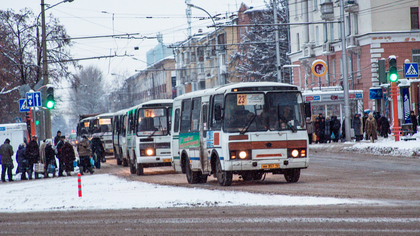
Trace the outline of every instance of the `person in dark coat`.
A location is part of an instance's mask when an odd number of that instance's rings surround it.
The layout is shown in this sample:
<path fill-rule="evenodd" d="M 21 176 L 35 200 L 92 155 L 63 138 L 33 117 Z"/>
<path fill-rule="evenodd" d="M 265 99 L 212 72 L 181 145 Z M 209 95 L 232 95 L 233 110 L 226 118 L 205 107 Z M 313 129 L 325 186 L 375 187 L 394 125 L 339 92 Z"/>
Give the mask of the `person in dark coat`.
<path fill-rule="evenodd" d="M 53 177 L 55 177 L 55 170 L 57 167 L 56 161 L 55 158 L 55 151 L 53 148 L 52 144 L 51 139 L 47 139 L 46 141 L 45 152 L 45 160 L 44 175 L 45 177 L 49 177 L 48 169 L 49 165 L 53 165 L 54 169 L 52 175 L 53 173 Z"/>
<path fill-rule="evenodd" d="M 365 123 L 366 125 L 366 121 L 368 118 L 368 113 L 366 112 L 364 112 L 363 121 L 362 120 L 363 124 L 362 122 L 363 128 L 363 133 L 365 134 L 366 132 L 366 128 Z M 368 140 L 367 135 L 365 135 L 365 140 Z"/>
<path fill-rule="evenodd" d="M 91 147 L 92 151 L 96 156 L 95 163 L 95 167 L 98 169 L 100 169 L 101 165 L 101 160 L 105 158 L 104 152 L 103 143 L 99 137 L 95 135 L 94 135 L 92 139 L 91 140 Z"/>
<path fill-rule="evenodd" d="M 2 182 L 6 182 L 5 177 L 6 172 L 7 172 L 8 178 L 9 181 L 13 181 L 12 174 L 13 165 L 13 161 L 12 157 L 14 153 L 13 151 L 13 147 L 10 145 L 10 141 L 7 137 L 6 139 L 2 145 L 0 147 L 0 153 L 1 159 L 2 171 L 1 178 Z"/>
<path fill-rule="evenodd" d="M 341 129 L 342 127 L 341 138 L 342 142 L 345 142 L 346 138 L 346 134 L 345 123 L 345 117 L 342 122 L 342 126 Z"/>
<path fill-rule="evenodd" d="M 353 119 L 352 122 L 352 127 L 353 127 L 356 140 L 356 142 L 359 142 L 360 140 L 360 136 L 362 135 L 361 132 L 361 120 L 359 116 L 359 114 L 355 114 Z"/>
<path fill-rule="evenodd" d="M 340 129 L 341 125 L 339 119 L 338 121 L 337 116 L 333 116 L 331 117 L 332 129 L 331 127 L 332 132 L 334 135 L 333 143 L 334 142 L 338 142 L 338 141 L 340 137 Z"/>
<path fill-rule="evenodd" d="M 381 136 L 385 138 L 388 138 L 389 131 L 390 125 L 388 120 L 385 116 L 381 116 L 380 120 L 381 132 Z"/>
<path fill-rule="evenodd" d="M 25 155 L 28 161 L 28 171 L 29 179 L 32 179 L 32 174 L 34 171 L 34 164 L 40 161 L 40 156 L 39 147 L 37 141 L 37 136 L 35 135 L 33 135 L 31 140 L 28 144 L 26 148 L 26 152 Z M 39 179 L 38 173 L 35 172 L 35 179 Z"/>
<path fill-rule="evenodd" d="M 65 137 L 66 136 L 61 136 L 61 138 L 56 145 L 57 154 L 57 158 L 59 161 L 59 173 L 58 175 L 59 177 L 63 176 L 64 166 L 64 160 L 62 156 L 62 149 L 64 145 Z"/>
<path fill-rule="evenodd" d="M 416 116 L 414 115 L 414 111 L 410 111 L 410 120 L 412 124 L 412 128 L 413 134 L 417 133 L 417 124 L 418 126 Z"/>
<path fill-rule="evenodd" d="M 329 116 L 327 116 L 325 122 L 325 133 L 324 131 L 325 139 L 325 143 L 331 143 L 331 132 L 332 128 L 331 130 L 332 125 L 331 124 L 331 120 Z"/>
<path fill-rule="evenodd" d="M 90 164 L 90 157 L 93 155 L 90 146 L 89 142 L 86 136 L 87 135 L 82 135 L 82 140 L 78 143 L 77 148 L 80 160 L 80 172 L 83 176 L 84 172 L 88 171 L 92 174 L 95 172 Z"/>
<path fill-rule="evenodd" d="M 54 138 L 54 144 L 53 145 L 57 146 L 58 143 L 61 139 L 61 131 L 57 131 L 57 134 Z"/>
<path fill-rule="evenodd" d="M 63 162 L 63 168 L 66 173 L 67 176 L 71 176 L 71 172 L 73 168 L 73 162 L 76 158 L 75 157 L 75 153 L 72 145 L 67 141 L 65 141 L 63 146 L 62 149 L 62 153 L 60 163 Z"/>
<path fill-rule="evenodd" d="M 18 164 L 17 171 L 16 169 L 16 174 L 21 173 L 21 180 L 25 180 L 27 179 L 26 174 L 27 170 L 28 162 L 25 156 L 26 149 L 26 145 L 27 144 L 23 143 L 19 145 L 18 150 L 16 154 L 16 160 Z"/>
<path fill-rule="evenodd" d="M 325 118 L 323 117 L 321 117 L 320 120 L 319 132 L 320 138 L 320 143 L 325 143 L 325 123 L 326 125 Z"/>

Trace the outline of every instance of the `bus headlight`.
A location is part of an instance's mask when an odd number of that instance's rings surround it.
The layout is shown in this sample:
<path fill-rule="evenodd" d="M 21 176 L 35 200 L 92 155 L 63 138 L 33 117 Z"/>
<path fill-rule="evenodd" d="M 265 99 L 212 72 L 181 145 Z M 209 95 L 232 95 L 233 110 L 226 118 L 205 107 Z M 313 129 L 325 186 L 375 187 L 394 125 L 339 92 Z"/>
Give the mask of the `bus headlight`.
<path fill-rule="evenodd" d="M 300 152 L 296 149 L 294 149 L 294 151 L 293 149 L 291 153 L 292 157 L 296 158 L 297 156 L 298 158 L 299 153 Z"/>
<path fill-rule="evenodd" d="M 147 149 L 146 151 L 146 155 L 151 156 L 155 153 L 154 152 L 153 149 Z"/>
<path fill-rule="evenodd" d="M 245 151 L 240 151 L 239 154 L 240 159 L 246 159 L 247 155 L 247 152 Z"/>

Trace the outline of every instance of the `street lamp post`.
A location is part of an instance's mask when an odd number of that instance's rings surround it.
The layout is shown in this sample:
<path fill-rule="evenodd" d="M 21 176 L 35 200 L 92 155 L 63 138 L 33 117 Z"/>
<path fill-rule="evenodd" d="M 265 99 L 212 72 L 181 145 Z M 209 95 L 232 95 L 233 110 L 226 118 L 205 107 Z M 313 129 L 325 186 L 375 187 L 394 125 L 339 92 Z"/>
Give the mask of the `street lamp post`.
<path fill-rule="evenodd" d="M 220 76 L 219 62 L 218 47 L 218 37 L 217 33 L 218 29 L 214 20 L 212 16 L 206 10 L 202 8 L 189 3 L 187 3 L 188 8 L 189 7 L 192 7 L 200 10 L 205 12 L 210 18 L 212 21 L 215 28 L 215 38 L 216 56 L 216 60 L 217 78 L 217 85 L 222 85 L 222 82 Z"/>
<path fill-rule="evenodd" d="M 41 0 L 41 16 L 42 22 L 41 20 L 42 28 L 42 68 L 43 84 L 45 87 L 48 83 L 48 61 L 47 56 L 46 33 L 46 26 L 45 11 L 54 7 L 62 3 L 68 2 L 72 2 L 75 0 L 64 0 L 60 2 L 46 8 L 45 9 L 45 5 L 44 0 Z M 42 140 L 48 137 L 52 137 L 51 126 L 51 115 L 50 110 L 46 109 L 45 112 L 45 117 L 41 117 L 42 121 L 40 125 L 40 140 Z M 42 93 L 42 101 L 46 101 L 46 93 Z"/>

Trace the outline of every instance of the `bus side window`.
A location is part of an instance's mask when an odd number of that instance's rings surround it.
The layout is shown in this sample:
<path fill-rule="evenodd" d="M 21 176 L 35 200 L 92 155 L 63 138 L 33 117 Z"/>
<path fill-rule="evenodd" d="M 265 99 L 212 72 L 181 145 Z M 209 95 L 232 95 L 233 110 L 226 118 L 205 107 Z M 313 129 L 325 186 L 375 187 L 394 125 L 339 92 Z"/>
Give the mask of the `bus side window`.
<path fill-rule="evenodd" d="M 191 101 L 190 99 L 186 99 L 182 101 L 181 120 L 180 132 L 188 132 L 190 131 L 191 109 Z"/>
<path fill-rule="evenodd" d="M 178 133 L 179 129 L 180 114 L 180 110 L 179 108 L 175 110 L 174 119 L 174 133 Z"/>
<path fill-rule="evenodd" d="M 215 95 L 212 100 L 211 109 L 211 130 L 221 130 L 222 123 L 222 119 L 220 120 L 216 120 L 215 117 L 215 109 L 217 104 L 221 107 L 223 107 L 223 94 L 218 94 L 220 95 Z"/>
<path fill-rule="evenodd" d="M 198 131 L 199 129 L 200 116 L 201 108 L 201 98 L 195 98 L 192 100 L 192 104 L 191 121 L 191 131 Z"/>
<path fill-rule="evenodd" d="M 207 105 L 203 105 L 202 118 L 202 125 L 203 137 L 206 137 L 206 133 L 208 128 L 207 119 Z"/>

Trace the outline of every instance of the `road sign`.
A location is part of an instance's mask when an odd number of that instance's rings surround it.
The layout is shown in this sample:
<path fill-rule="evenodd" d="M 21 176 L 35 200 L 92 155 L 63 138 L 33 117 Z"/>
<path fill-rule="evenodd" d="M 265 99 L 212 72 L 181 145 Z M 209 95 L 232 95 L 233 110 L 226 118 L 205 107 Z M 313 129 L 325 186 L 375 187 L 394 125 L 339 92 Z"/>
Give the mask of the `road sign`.
<path fill-rule="evenodd" d="M 26 94 L 26 102 L 28 107 L 37 107 L 41 106 L 41 92 L 29 92 L 27 93 Z"/>
<path fill-rule="evenodd" d="M 325 62 L 325 61 L 318 59 L 319 60 L 315 60 L 312 64 L 312 68 L 311 66 L 312 72 L 313 74 L 318 77 L 324 76 L 327 72 L 327 66 Z"/>
<path fill-rule="evenodd" d="M 419 74 L 418 63 L 405 63 L 404 66 L 404 74 L 406 78 L 415 78 L 419 77 Z"/>
<path fill-rule="evenodd" d="M 25 99 L 20 99 L 19 102 L 19 106 L 20 112 L 29 112 L 30 110 L 30 109 L 27 105 L 27 100 Z"/>

